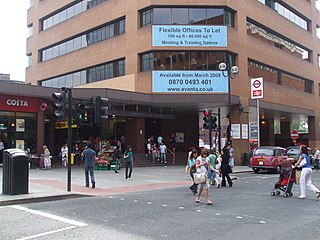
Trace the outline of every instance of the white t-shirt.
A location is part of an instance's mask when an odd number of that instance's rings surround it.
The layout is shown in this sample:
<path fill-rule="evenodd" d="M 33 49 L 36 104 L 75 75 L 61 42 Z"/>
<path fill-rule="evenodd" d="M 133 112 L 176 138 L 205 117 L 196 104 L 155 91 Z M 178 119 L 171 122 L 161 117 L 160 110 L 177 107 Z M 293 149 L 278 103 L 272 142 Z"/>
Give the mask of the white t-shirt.
<path fill-rule="evenodd" d="M 316 159 L 320 159 L 320 150 L 317 149 L 314 155 L 315 160 Z M 0 148 L 1 150 L 1 146 Z"/>
<path fill-rule="evenodd" d="M 68 155 L 68 147 L 62 147 L 61 150 L 61 156 L 63 157 Z"/>
<path fill-rule="evenodd" d="M 160 153 L 162 153 L 162 154 L 166 153 L 166 148 L 167 150 L 166 145 L 160 145 L 159 148 L 160 149 Z"/>
<path fill-rule="evenodd" d="M 202 165 L 204 166 L 198 167 L 196 169 L 197 173 L 207 173 L 207 169 L 206 165 Z M 200 161 L 200 164 L 204 164 L 202 163 L 207 162 L 207 164 L 208 164 L 210 160 L 209 159 L 208 157 L 204 158 L 203 158 L 200 156 L 195 159 Z"/>

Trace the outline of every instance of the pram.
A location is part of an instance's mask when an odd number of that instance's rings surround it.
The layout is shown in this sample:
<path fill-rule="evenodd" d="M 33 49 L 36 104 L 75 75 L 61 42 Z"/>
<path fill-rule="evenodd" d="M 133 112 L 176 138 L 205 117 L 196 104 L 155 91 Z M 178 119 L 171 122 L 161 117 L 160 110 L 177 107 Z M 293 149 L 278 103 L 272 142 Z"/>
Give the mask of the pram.
<path fill-rule="evenodd" d="M 296 169 L 294 168 L 290 169 L 281 169 L 279 175 L 279 179 L 277 183 L 275 184 L 274 188 L 271 193 L 271 196 L 280 195 L 281 192 L 279 191 L 283 191 L 285 197 L 291 197 L 293 196 L 292 189 L 293 184 L 295 181 L 295 175 Z"/>

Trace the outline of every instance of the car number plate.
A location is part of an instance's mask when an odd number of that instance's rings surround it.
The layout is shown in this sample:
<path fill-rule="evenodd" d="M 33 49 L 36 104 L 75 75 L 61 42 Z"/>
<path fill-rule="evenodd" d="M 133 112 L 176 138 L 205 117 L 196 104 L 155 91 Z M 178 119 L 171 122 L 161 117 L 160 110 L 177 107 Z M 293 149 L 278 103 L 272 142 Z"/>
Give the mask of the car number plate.
<path fill-rule="evenodd" d="M 263 165 L 263 162 L 261 161 L 260 160 L 259 165 Z"/>
<path fill-rule="evenodd" d="M 264 161 L 265 159 L 263 158 L 259 158 L 256 160 L 260 161 Z"/>

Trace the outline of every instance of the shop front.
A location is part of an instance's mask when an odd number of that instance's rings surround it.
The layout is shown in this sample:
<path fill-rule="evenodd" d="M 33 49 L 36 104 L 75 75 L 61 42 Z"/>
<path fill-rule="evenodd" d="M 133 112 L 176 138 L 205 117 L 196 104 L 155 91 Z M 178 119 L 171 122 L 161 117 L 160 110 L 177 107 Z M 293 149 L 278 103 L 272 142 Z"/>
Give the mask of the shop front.
<path fill-rule="evenodd" d="M 28 148 L 33 149 L 31 150 L 36 151 L 37 147 L 37 132 L 38 126 L 37 117 L 39 110 L 39 99 L 37 98 L 9 95 L 0 95 L 0 137 L 4 143 L 5 149 L 10 148 L 18 148 L 24 150 Z"/>

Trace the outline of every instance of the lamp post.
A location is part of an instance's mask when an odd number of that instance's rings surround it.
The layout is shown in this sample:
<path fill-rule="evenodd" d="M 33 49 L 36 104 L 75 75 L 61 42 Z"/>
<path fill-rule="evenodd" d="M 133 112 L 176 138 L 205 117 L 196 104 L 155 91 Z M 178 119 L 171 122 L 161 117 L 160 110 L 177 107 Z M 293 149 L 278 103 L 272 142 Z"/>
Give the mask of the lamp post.
<path fill-rule="evenodd" d="M 234 79 L 236 73 L 237 74 L 239 72 L 239 68 L 236 66 L 228 66 L 226 63 L 222 62 L 218 65 L 218 66 L 224 77 L 228 77 L 228 113 L 227 117 L 229 120 L 229 122 L 228 129 L 227 134 L 228 132 L 227 139 L 229 143 L 231 140 L 231 118 L 232 120 L 231 113 L 231 83 L 230 78 Z"/>

